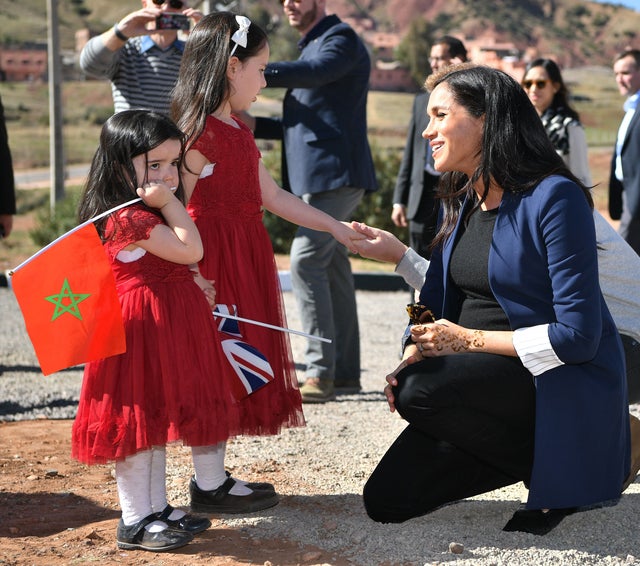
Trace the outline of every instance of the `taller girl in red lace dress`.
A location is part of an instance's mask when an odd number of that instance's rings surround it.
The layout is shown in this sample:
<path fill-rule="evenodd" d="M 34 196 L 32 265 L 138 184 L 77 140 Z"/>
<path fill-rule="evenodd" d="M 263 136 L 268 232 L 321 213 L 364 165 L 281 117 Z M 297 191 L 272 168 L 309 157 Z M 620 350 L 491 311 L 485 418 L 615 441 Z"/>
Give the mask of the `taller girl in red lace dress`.
<path fill-rule="evenodd" d="M 189 265 L 201 259 L 203 251 L 200 235 L 179 199 L 170 191 L 182 196 L 179 171 L 182 153 L 182 133 L 166 116 L 139 110 L 118 113 L 105 122 L 78 213 L 82 222 L 140 195 L 145 203 L 131 205 L 97 222 L 114 273 L 125 327 L 126 352 L 86 364 L 79 406 L 72 433 L 72 455 L 83 463 L 94 464 L 114 460 L 119 499 L 122 513 L 116 536 L 119 548 L 164 551 L 181 546 L 212 524 L 207 518 L 197 517 L 171 507 L 166 501 L 165 444 L 179 440 L 201 452 L 227 439 L 235 424 L 233 402 L 228 386 L 218 369 L 225 359 L 207 298 L 195 281 Z"/>
<path fill-rule="evenodd" d="M 292 222 L 317 230 L 329 232 L 342 243 L 352 248 L 351 237 L 362 238 L 346 226 L 280 188 L 266 171 L 251 131 L 235 116 L 239 112 L 248 110 L 262 88 L 266 86 L 263 73 L 268 61 L 269 49 L 265 32 L 244 17 L 225 12 L 206 15 L 191 32 L 186 44 L 172 106 L 172 114 L 188 138 L 183 177 L 189 202 L 188 209 L 202 236 L 206 254 L 198 266 L 204 279 L 215 281 L 216 303 L 237 306 L 239 316 L 281 326 L 287 325 L 273 252 L 269 237 L 262 223 L 262 207 Z M 245 323 L 241 332 L 245 339 L 264 353 L 274 369 L 275 379 L 240 402 L 240 425 L 242 433 L 262 435 L 278 433 L 282 427 L 301 426 L 304 422 L 300 398 L 288 335 Z M 204 491 L 215 488 L 214 483 L 205 488 L 198 480 L 197 493 L 205 499 Z M 213 511 L 217 505 L 212 496 L 207 507 Z M 222 470 L 223 462 L 217 462 L 218 469 Z"/>

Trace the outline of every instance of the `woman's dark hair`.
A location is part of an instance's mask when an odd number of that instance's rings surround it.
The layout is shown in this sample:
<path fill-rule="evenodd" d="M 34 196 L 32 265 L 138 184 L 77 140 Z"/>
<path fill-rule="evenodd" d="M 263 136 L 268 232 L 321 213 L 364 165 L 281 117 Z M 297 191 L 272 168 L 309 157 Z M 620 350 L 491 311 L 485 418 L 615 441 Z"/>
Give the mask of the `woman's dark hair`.
<path fill-rule="evenodd" d="M 478 149 L 479 164 L 471 178 L 460 172 L 446 172 L 441 176 L 438 188 L 438 195 L 442 200 L 444 215 L 443 223 L 434 241 L 434 246 L 440 244 L 451 234 L 459 216 L 463 196 L 474 196 L 474 185 L 479 183 L 483 188 L 483 193 L 471 212 L 475 211 L 487 197 L 491 181 L 507 192 L 519 193 L 532 189 L 549 175 L 561 175 L 573 181 L 581 187 L 590 205 L 594 205 L 589 191 L 570 171 L 551 143 L 539 117 L 523 89 L 512 77 L 501 71 L 492 68 L 470 64 L 461 64 L 441 70 L 427 78 L 426 87 L 431 91 L 440 85 L 449 90 L 456 103 L 465 108 L 469 114 L 477 118 L 484 117 L 481 145 Z"/>
<path fill-rule="evenodd" d="M 128 110 L 116 114 L 109 118 L 102 128 L 100 136 L 99 146 L 93 158 L 85 187 L 79 203 L 78 215 L 80 223 L 136 197 L 136 189 L 145 183 L 147 179 L 137 179 L 132 159 L 147 153 L 167 140 L 178 140 L 181 144 L 181 162 L 184 145 L 184 135 L 172 120 L 163 114 L 145 110 Z M 175 195 L 184 202 L 184 191 L 180 180 Z M 106 218 L 95 223 L 101 236 Z"/>
<path fill-rule="evenodd" d="M 579 113 L 569 104 L 569 91 L 562 77 L 561 71 L 556 62 L 551 59 L 545 58 L 539 58 L 527 63 L 521 84 L 523 84 L 524 79 L 530 70 L 536 67 L 540 67 L 544 68 L 552 82 L 558 85 L 558 89 L 554 96 L 549 107 L 553 109 L 563 108 L 566 114 L 579 121 Z"/>
<path fill-rule="evenodd" d="M 187 137 L 189 146 L 195 141 L 204 129 L 207 117 L 220 107 L 230 95 L 227 71 L 231 51 L 236 44 L 230 38 L 239 27 L 234 14 L 227 12 L 216 12 L 203 17 L 190 33 L 184 49 L 178 80 L 172 95 L 171 115 Z M 236 57 L 242 62 L 258 54 L 268 42 L 265 32 L 252 22 L 247 33 L 247 47 L 237 46 L 232 57 Z"/>

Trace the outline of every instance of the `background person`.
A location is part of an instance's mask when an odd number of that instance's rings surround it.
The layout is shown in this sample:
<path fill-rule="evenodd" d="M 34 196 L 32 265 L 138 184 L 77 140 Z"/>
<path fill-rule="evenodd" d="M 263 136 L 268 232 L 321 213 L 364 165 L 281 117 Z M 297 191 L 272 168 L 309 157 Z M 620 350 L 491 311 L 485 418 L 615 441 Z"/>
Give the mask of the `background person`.
<path fill-rule="evenodd" d="M 402 159 L 393 196 L 393 206 L 391 217 L 394 224 L 399 227 L 409 227 L 410 245 L 419 254 L 428 259 L 432 253 L 429 246 L 436 232 L 438 208 L 435 197 L 439 174 L 433 167 L 433 159 L 430 146 L 422 134 L 428 123 L 426 111 L 429 95 L 426 90 L 416 95 L 414 100 Z M 450 36 L 444 36 L 435 41 L 431 47 L 429 61 L 433 73 L 449 65 L 465 62 L 467 58 L 467 51 L 460 39 Z"/>
<path fill-rule="evenodd" d="M 469 67 L 443 71 L 430 77 L 429 125 L 425 133 L 434 149 L 435 167 L 444 173 L 440 183 L 444 215 L 420 301 L 434 312 L 436 322 L 413 325 L 402 364 L 389 377 L 385 392 L 392 410 L 396 409 L 409 424 L 382 459 L 364 487 L 364 500 L 368 515 L 380 522 L 400 522 L 426 513 L 446 503 L 522 481 L 530 488 L 526 509 L 516 512 L 504 529 L 544 534 L 556 526 L 566 514 L 580 507 L 617 499 L 630 470 L 628 413 L 622 347 L 599 288 L 591 196 L 559 158 L 520 86 L 507 74 L 485 67 Z"/>
<path fill-rule="evenodd" d="M 626 97 L 624 107 L 625 114 L 618 131 L 616 146 L 612 157 L 609 187 L 609 212 L 612 219 L 620 221 L 618 231 L 637 253 L 640 254 L 640 113 L 636 111 L 640 95 L 640 50 L 631 49 L 622 52 L 615 58 L 613 68 L 620 94 Z"/>
<path fill-rule="evenodd" d="M 552 59 L 539 58 L 532 61 L 527 65 L 521 84 L 541 119 L 546 131 L 556 150 L 576 177 L 586 186 L 592 186 L 591 174 L 589 170 L 588 151 L 586 136 L 577 111 L 570 106 L 568 91 L 558 66 Z"/>
<path fill-rule="evenodd" d="M 128 109 L 149 109 L 169 115 L 170 95 L 177 79 L 185 42 L 178 39 L 178 31 L 173 29 L 155 30 L 156 18 L 162 14 L 183 14 L 196 22 L 202 17 L 202 13 L 189 7 L 189 0 L 142 0 L 142 9 L 130 13 L 105 32 L 89 40 L 80 54 L 80 67 L 85 73 L 100 78 L 108 78 L 111 82 L 115 113 Z"/>
<path fill-rule="evenodd" d="M 13 217 L 16 213 L 16 200 L 14 176 L 12 158 L 8 142 L 8 138 L 3 105 L 0 97 L 0 239 L 8 237 L 12 231 L 13 223 Z"/>
<path fill-rule="evenodd" d="M 286 88 L 281 119 L 245 118 L 257 137 L 283 140 L 283 185 L 307 203 L 341 221 L 348 221 L 366 192 L 377 190 L 377 183 L 367 136 L 366 106 L 371 65 L 367 48 L 352 28 L 337 17 L 326 13 L 326 0 L 283 0 L 282 5 L 289 22 L 301 35 L 299 60 L 269 63 L 265 70 L 266 86 Z M 305 332 L 331 339 L 332 344 L 308 340 L 305 351 L 306 379 L 300 390 L 304 402 L 325 402 L 335 398 L 335 388 L 354 392 L 360 389 L 360 342 L 355 290 L 347 249 L 329 234 L 302 227 L 297 231 L 290 253 L 293 290 L 300 310 L 302 327 Z"/>

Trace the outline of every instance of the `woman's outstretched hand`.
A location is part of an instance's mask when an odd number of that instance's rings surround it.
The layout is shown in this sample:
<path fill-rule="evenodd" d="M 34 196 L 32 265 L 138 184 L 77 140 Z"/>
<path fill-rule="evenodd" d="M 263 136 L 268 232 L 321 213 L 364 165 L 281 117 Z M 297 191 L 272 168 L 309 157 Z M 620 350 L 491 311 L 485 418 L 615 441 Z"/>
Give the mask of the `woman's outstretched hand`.
<path fill-rule="evenodd" d="M 359 254 L 363 257 L 380 261 L 396 264 L 401 260 L 408 248 L 390 232 L 369 226 L 364 223 L 353 221 L 350 225 L 354 230 L 362 236 L 362 239 L 354 240 L 353 244 Z"/>

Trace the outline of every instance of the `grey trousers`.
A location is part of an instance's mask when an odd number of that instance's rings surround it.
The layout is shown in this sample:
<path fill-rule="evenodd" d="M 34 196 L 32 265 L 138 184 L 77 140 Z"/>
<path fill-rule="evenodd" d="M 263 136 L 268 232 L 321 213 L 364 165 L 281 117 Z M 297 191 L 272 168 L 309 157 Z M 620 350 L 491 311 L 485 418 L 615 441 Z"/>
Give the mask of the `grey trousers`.
<path fill-rule="evenodd" d="M 358 382 L 360 375 L 360 360 L 359 331 L 354 283 L 347 249 L 333 238 L 331 234 L 300 227 L 293 241 L 290 254 L 291 264 L 292 286 L 299 309 L 304 332 L 333 340 L 331 344 L 308 339 L 305 352 L 306 376 L 339 381 Z M 341 221 L 348 221 L 364 195 L 364 189 L 344 187 L 321 193 L 303 195 L 303 201 Z"/>

